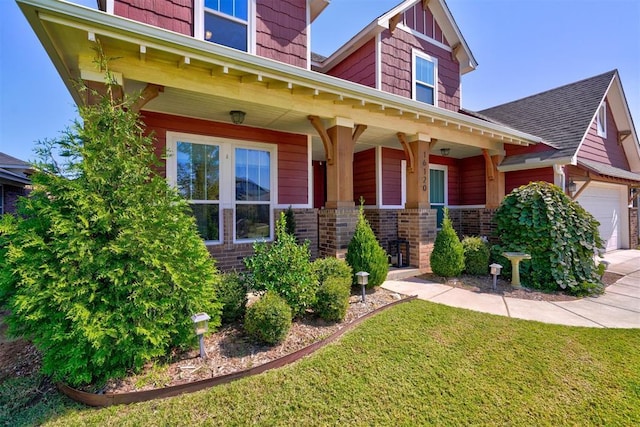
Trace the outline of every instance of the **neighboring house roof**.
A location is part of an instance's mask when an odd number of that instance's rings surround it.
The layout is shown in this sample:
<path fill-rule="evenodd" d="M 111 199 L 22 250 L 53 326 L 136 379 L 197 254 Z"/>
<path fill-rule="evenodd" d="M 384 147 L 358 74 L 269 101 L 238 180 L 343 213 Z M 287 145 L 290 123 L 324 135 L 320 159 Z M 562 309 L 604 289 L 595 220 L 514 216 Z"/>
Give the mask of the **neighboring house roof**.
<path fill-rule="evenodd" d="M 477 112 L 495 122 L 541 137 L 545 143 L 561 152 L 556 154 L 572 156 L 578 149 L 609 87 L 614 76 L 618 72 L 614 70 L 600 75 L 553 89 L 518 100 Z"/>
<path fill-rule="evenodd" d="M 5 183 L 13 185 L 28 185 L 32 183 L 28 177 L 32 172 L 33 170 L 30 164 L 7 154 L 0 152 L 0 183 Z"/>
<path fill-rule="evenodd" d="M 460 72 L 464 74 L 477 68 L 477 62 L 444 0 L 406 0 L 374 20 L 334 53 L 323 61 L 318 58 L 313 58 L 319 62 L 319 68 L 323 73 L 328 71 L 377 35 L 389 28 L 394 17 L 403 13 L 408 9 L 421 2 L 428 6 L 441 28 L 446 39 L 452 47 L 459 46 L 455 54 L 460 64 Z"/>

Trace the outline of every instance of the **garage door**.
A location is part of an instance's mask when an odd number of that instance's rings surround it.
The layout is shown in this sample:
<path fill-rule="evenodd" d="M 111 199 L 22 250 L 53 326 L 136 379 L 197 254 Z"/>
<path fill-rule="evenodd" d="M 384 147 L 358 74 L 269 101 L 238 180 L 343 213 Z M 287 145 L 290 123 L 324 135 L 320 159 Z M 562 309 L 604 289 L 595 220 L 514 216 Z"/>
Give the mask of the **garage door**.
<path fill-rule="evenodd" d="M 626 205 L 626 187 L 624 186 L 591 182 L 576 200 L 600 222 L 599 232 L 601 237 L 606 243 L 606 250 L 608 251 L 626 247 L 628 246 L 628 209 Z"/>

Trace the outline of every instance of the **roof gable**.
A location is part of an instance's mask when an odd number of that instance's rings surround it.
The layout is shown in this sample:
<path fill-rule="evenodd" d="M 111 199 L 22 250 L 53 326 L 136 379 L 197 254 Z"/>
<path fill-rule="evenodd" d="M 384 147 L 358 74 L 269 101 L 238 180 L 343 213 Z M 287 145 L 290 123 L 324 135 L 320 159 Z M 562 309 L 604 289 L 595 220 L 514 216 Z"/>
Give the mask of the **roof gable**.
<path fill-rule="evenodd" d="M 449 9 L 444 0 L 405 0 L 374 20 L 324 61 L 319 68 L 324 72 L 328 71 L 358 49 L 372 38 L 381 33 L 386 29 L 395 29 L 398 21 L 402 19 L 402 14 L 421 2 L 424 8 L 430 9 L 444 36 L 451 45 L 460 64 L 460 72 L 463 74 L 476 68 L 477 63 Z"/>
<path fill-rule="evenodd" d="M 567 155 L 574 155 L 577 151 L 593 120 L 601 103 L 605 97 L 613 80 L 618 71 L 614 70 L 603 74 L 566 85 L 478 112 L 494 121 L 540 137 L 549 145 Z"/>

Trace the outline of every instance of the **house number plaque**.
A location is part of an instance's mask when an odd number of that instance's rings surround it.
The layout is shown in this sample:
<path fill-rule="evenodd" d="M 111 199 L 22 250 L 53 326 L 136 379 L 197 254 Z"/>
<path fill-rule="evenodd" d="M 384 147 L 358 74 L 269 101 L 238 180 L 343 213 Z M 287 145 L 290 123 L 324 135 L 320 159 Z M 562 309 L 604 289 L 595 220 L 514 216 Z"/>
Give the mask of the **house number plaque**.
<path fill-rule="evenodd" d="M 427 151 L 423 152 L 422 169 L 422 179 L 421 177 L 422 185 L 422 190 L 423 192 L 427 192 L 427 185 L 428 183 L 427 178 L 428 166 L 427 155 Z"/>

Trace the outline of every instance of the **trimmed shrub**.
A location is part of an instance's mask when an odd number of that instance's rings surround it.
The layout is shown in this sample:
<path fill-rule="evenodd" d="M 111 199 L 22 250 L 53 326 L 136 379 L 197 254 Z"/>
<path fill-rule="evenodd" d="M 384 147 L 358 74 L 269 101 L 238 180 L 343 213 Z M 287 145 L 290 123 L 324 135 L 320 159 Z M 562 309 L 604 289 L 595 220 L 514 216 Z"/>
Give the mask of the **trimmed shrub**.
<path fill-rule="evenodd" d="M 279 343 L 285 339 L 292 324 L 292 313 L 291 309 L 284 299 L 274 292 L 270 291 L 264 294 L 260 299 L 248 307 L 245 316 L 244 328 L 248 335 L 254 339 L 271 345 Z"/>
<path fill-rule="evenodd" d="M 472 275 L 486 275 L 489 269 L 490 249 L 482 238 L 467 236 L 463 238 L 462 243 L 464 253 L 465 273 Z"/>
<path fill-rule="evenodd" d="M 285 212 L 284 211 L 285 215 L 286 226 L 285 228 L 287 233 L 293 236 L 295 236 L 296 229 L 296 225 L 295 214 L 291 206 L 292 205 L 290 205 Z"/>
<path fill-rule="evenodd" d="M 338 259 L 334 257 L 328 257 L 324 258 L 319 258 L 312 262 L 320 287 L 328 277 L 336 277 L 345 278 L 350 281 L 353 273 L 351 267 L 343 260 Z"/>
<path fill-rule="evenodd" d="M 531 255 L 533 259 L 520 263 L 521 283 L 534 288 L 551 291 L 561 289 L 575 295 L 583 295 L 603 292 L 604 288 L 599 277 L 594 255 L 604 247 L 598 231 L 598 221 L 577 203 L 573 201 L 557 186 L 544 182 L 534 182 L 515 189 L 504 200 L 494 216 L 500 243 L 491 249 L 495 260 L 510 270 L 510 262 L 500 254 L 504 252 L 525 252 Z"/>
<path fill-rule="evenodd" d="M 315 313 L 324 320 L 340 322 L 344 319 L 349 305 L 349 301 L 351 284 L 351 278 L 330 276 L 325 279 L 317 294 L 316 302 L 314 306 Z"/>
<path fill-rule="evenodd" d="M 243 260 L 250 273 L 253 289 L 257 291 L 272 291 L 283 297 L 292 309 L 295 317 L 303 315 L 306 309 L 313 305 L 317 289 L 317 279 L 310 260 L 309 242 L 299 245 L 295 242 L 295 237 L 286 232 L 286 223 L 284 211 L 282 212 L 276 226 L 276 239 L 273 243 L 261 242 L 256 242 L 253 246 L 255 254 Z"/>
<path fill-rule="evenodd" d="M 218 300 L 222 305 L 222 319 L 223 323 L 229 323 L 242 318 L 245 313 L 247 301 L 247 287 L 242 278 L 237 272 L 232 272 L 223 274 L 221 280 L 216 284 L 215 289 Z"/>
<path fill-rule="evenodd" d="M 464 249 L 451 223 L 448 213 L 448 209 L 444 208 L 444 216 L 442 224 L 442 229 L 438 232 L 430 258 L 431 268 L 434 274 L 444 277 L 454 277 L 459 275 L 465 269 L 464 258 Z"/>
<path fill-rule="evenodd" d="M 346 261 L 352 268 L 352 284 L 357 286 L 357 280 L 356 273 L 362 271 L 369 272 L 367 289 L 381 285 L 386 279 L 389 267 L 386 251 L 381 247 L 364 215 L 363 204 L 362 199 L 359 211 L 359 215 L 354 234 L 347 248 Z"/>
<path fill-rule="evenodd" d="M 63 380 L 76 385 L 121 377 L 131 370 L 137 371 L 150 360 L 167 355 L 172 348 L 196 343 L 190 316 L 198 312 L 207 312 L 211 318 L 209 324 L 213 330 L 220 324 L 220 304 L 216 302 L 215 287 L 219 274 L 198 232 L 188 204 L 156 171 L 159 164 L 151 137 L 146 136 L 138 115 L 130 105 L 136 100 L 114 101 L 109 93 L 98 104 L 79 107 L 80 119 L 57 139 L 40 142 L 38 153 L 40 160 L 32 177 L 33 191 L 19 202 L 18 218 L 6 214 L 0 224 L 0 301 L 11 313 L 6 319 L 11 337 L 28 337 L 42 353 L 42 371 L 57 381 Z"/>

